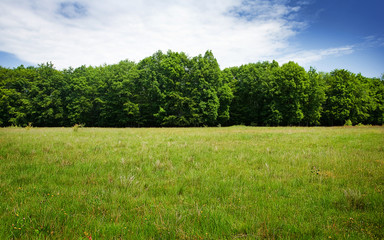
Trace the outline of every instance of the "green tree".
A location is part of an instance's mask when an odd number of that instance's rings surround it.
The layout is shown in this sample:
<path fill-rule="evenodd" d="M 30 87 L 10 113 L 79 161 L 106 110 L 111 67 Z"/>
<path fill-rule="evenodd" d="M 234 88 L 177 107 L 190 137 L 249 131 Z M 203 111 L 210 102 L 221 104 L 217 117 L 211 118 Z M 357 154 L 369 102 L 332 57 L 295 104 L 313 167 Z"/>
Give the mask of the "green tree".
<path fill-rule="evenodd" d="M 304 68 L 293 62 L 290 62 L 283 65 L 279 70 L 275 71 L 275 75 L 277 87 L 276 95 L 277 103 L 277 108 L 282 115 L 282 125 L 300 125 L 304 117 L 304 107 L 309 100 L 308 91 L 310 84 L 308 75 Z"/>
<path fill-rule="evenodd" d="M 277 92 L 277 87 L 274 76 L 274 71 L 279 68 L 277 62 L 273 61 L 272 63 L 268 62 L 261 62 L 253 64 L 243 65 L 240 67 L 229 68 L 235 78 L 230 85 L 233 91 L 234 96 L 231 106 L 231 124 L 262 125 L 278 125 L 281 121 L 281 114 L 277 109 L 275 96 Z"/>
<path fill-rule="evenodd" d="M 228 69 L 221 71 L 222 84 L 217 91 L 217 93 L 219 100 L 218 118 L 217 120 L 220 125 L 226 125 L 229 123 L 230 117 L 230 106 L 232 102 L 234 96 L 231 87 L 231 83 L 233 80 L 233 76 L 230 70 Z"/>
<path fill-rule="evenodd" d="M 194 106 L 189 92 L 191 84 L 189 76 L 190 60 L 184 53 L 176 53 L 169 50 L 159 64 L 160 68 L 158 78 L 161 93 L 163 97 L 160 106 L 159 110 L 155 115 L 159 124 L 165 126 L 190 126 L 192 117 L 191 113 Z"/>
<path fill-rule="evenodd" d="M 219 88 L 223 87 L 221 71 L 216 60 L 211 52 L 208 50 L 204 56 L 200 55 L 191 59 L 187 57 L 184 53 L 177 53 L 170 51 L 165 54 L 160 51 L 152 56 L 142 60 L 138 64 L 139 77 L 134 80 L 134 102 L 138 104 L 140 111 L 140 115 L 139 124 L 145 126 L 192 126 L 213 125 L 217 123 L 220 104 L 218 93 Z M 229 116 L 227 104 L 231 97 L 230 93 L 225 87 L 221 89 L 222 111 L 222 120 L 227 120 Z"/>
<path fill-rule="evenodd" d="M 39 126 L 62 126 L 64 121 L 62 95 L 61 91 L 63 88 L 64 80 L 62 72 L 55 69 L 52 63 L 47 63 L 45 64 L 41 64 L 37 69 L 37 76 L 31 86 L 29 97 L 31 104 L 30 118 L 34 125 Z"/>
<path fill-rule="evenodd" d="M 382 125 L 384 122 L 384 74 L 381 81 L 379 78 L 366 79 L 368 84 L 370 99 L 370 103 L 369 118 L 367 119 L 367 123 L 378 125 Z"/>
<path fill-rule="evenodd" d="M 162 75 L 160 73 L 160 63 L 164 57 L 164 55 L 160 50 L 150 57 L 145 58 L 139 62 L 137 67 L 138 71 L 138 76 L 133 79 L 133 89 L 134 87 L 133 96 L 133 102 L 138 104 L 139 111 L 139 115 L 137 121 L 138 126 L 159 126 L 161 123 L 158 122 L 159 116 L 157 115 L 162 114 L 161 104 L 164 100 L 165 96 L 162 92 L 160 88 L 161 87 L 159 81 L 161 81 L 164 88 L 168 85 L 161 79 Z"/>
<path fill-rule="evenodd" d="M 127 60 L 114 65 L 110 65 L 99 67 L 99 75 L 101 78 L 101 85 L 98 89 L 98 95 L 101 100 L 100 119 L 100 126 L 118 127 L 131 126 L 135 126 L 139 111 L 138 105 L 133 103 L 131 100 L 132 99 L 133 79 L 137 78 L 138 74 L 135 63 Z"/>
<path fill-rule="evenodd" d="M 325 85 L 323 75 L 317 73 L 315 69 L 311 67 L 309 71 L 308 70 L 309 85 L 306 90 L 306 94 L 307 98 L 303 105 L 303 111 L 304 117 L 302 121 L 305 125 L 320 125 L 320 121 L 322 113 L 322 106 L 326 98 L 325 93 Z"/>
<path fill-rule="evenodd" d="M 360 74 L 356 75 L 346 70 L 335 70 L 325 76 L 326 83 L 326 93 L 327 99 L 324 104 L 324 112 L 322 120 L 322 123 L 326 125 L 343 125 L 348 119 L 354 124 L 361 123 L 366 123 L 370 116 L 369 112 L 372 110 L 372 100 L 370 96 L 369 83 Z"/>
<path fill-rule="evenodd" d="M 64 78 L 66 82 L 65 105 L 66 106 L 65 110 L 66 122 L 68 126 L 72 126 L 75 124 L 85 124 L 88 126 L 92 126 L 92 123 L 90 121 L 90 117 L 93 106 L 92 97 L 92 86 L 89 81 L 88 70 L 84 65 L 80 67 L 75 69 L 71 69 L 64 70 Z"/>
<path fill-rule="evenodd" d="M 217 122 L 218 112 L 220 105 L 218 94 L 218 90 L 222 85 L 221 71 L 218 64 L 216 59 L 211 51 L 207 51 L 204 56 L 200 55 L 191 59 L 192 65 L 190 71 L 190 75 L 192 87 L 192 97 L 193 101 L 196 105 L 193 112 L 193 120 L 192 125 L 196 126 L 207 125 L 215 125 Z"/>
<path fill-rule="evenodd" d="M 17 68 L 13 69 L 0 68 L 0 119 L 1 125 L 6 126 L 13 125 L 22 126 L 26 126 L 28 123 L 34 121 L 31 118 L 30 113 L 33 106 L 30 101 L 29 96 L 31 92 L 31 88 L 35 79 L 37 75 L 37 72 L 35 68 L 31 67 L 26 68 L 22 65 Z"/>

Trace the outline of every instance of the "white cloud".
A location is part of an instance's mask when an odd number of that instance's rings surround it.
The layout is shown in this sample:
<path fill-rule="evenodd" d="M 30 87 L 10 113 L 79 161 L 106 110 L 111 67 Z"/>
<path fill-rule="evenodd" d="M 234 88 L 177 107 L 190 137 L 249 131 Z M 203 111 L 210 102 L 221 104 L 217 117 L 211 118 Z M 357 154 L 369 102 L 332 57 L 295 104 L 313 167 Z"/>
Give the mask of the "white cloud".
<path fill-rule="evenodd" d="M 280 55 L 283 50 L 289 47 L 289 41 L 305 23 L 295 22 L 293 16 L 300 10 L 300 6 L 290 7 L 282 1 L 255 0 L 251 1 L 233 0 L 161 0 L 134 0 L 130 1 L 112 0 L 107 1 L 95 0 L 62 1 L 58 0 L 1 0 L 0 5 L 0 51 L 11 52 L 26 62 L 39 63 L 51 61 L 59 68 L 65 68 L 70 66 L 110 64 L 125 59 L 137 61 L 151 55 L 158 50 L 164 50 L 183 51 L 192 56 L 203 53 L 208 49 L 212 50 L 222 67 L 233 66 L 261 60 L 268 60 Z M 322 54 L 324 56 L 334 54 L 332 52 Z M 312 60 L 309 53 L 306 61 Z"/>

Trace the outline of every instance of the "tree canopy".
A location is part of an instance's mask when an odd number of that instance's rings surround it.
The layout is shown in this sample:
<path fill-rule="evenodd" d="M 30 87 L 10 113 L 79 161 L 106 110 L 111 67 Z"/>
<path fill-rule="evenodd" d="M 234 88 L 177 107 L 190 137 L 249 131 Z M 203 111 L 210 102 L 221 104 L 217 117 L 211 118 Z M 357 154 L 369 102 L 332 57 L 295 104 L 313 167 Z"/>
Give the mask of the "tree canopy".
<path fill-rule="evenodd" d="M 289 62 L 280 66 L 276 61 L 252 63 L 221 70 L 217 61 L 212 52 L 208 51 L 203 55 L 190 57 L 183 53 L 169 51 L 165 53 L 159 51 L 137 63 L 127 60 L 114 64 L 95 67 L 87 66 L 57 70 L 52 63 L 41 64 L 36 67 L 26 67 L 22 65 L 13 69 L 0 67 L 0 126 L 25 126 L 29 124 L 36 126 L 71 126 L 78 124 L 101 127 L 150 127 L 173 126 L 177 127 L 230 125 L 285 126 L 344 125 L 347 120 L 355 123 L 382 125 L 384 121 L 384 78 L 367 78 L 359 74 L 355 74 L 343 69 L 335 70 L 330 73 L 320 73 L 312 68 L 307 71 L 297 63 Z"/>

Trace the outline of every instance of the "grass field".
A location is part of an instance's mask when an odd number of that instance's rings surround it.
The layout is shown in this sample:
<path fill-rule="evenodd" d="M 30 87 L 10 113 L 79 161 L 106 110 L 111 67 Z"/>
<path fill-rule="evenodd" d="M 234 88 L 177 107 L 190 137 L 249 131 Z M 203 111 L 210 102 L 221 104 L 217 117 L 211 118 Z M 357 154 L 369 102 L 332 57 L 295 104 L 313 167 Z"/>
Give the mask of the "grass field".
<path fill-rule="evenodd" d="M 296 128 L 258 128 L 237 126 L 225 128 L 167 128 L 145 129 L 53 128 L 0 128 L 0 239 L 237 239 L 384 239 L 384 127 Z"/>

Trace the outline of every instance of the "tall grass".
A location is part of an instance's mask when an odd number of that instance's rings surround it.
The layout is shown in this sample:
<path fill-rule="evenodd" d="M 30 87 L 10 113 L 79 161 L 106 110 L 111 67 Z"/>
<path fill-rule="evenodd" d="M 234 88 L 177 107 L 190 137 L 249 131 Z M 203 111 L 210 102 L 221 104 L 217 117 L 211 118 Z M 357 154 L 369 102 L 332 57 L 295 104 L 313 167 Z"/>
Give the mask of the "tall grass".
<path fill-rule="evenodd" d="M 384 127 L 312 128 L 269 128 L 231 127 L 227 128 L 126 129 L 70 128 L 0 128 L 0 239 L 229 239 L 237 238 L 250 239 L 278 239 L 282 238 L 301 239 L 339 239 L 343 238 L 360 239 L 384 239 Z"/>

